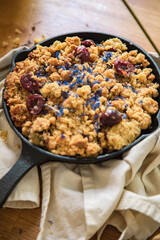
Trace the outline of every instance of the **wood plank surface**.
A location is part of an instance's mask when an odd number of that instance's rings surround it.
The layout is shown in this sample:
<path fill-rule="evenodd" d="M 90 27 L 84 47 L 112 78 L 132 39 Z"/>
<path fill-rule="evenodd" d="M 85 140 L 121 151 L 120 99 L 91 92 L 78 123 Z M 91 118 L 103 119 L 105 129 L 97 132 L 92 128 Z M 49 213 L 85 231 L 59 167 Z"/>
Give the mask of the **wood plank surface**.
<path fill-rule="evenodd" d="M 0 15 L 0 56 L 2 56 L 12 49 L 13 45 L 13 41 L 16 37 L 20 37 L 20 44 L 26 44 L 29 40 L 33 43 L 34 37 L 40 37 L 43 33 L 47 38 L 59 34 L 76 31 L 99 31 L 106 32 L 123 36 L 145 48 L 148 51 L 153 51 L 153 48 L 142 31 L 141 30 L 121 0 L 98 0 L 87 1 L 71 0 L 70 1 L 64 0 L 29 0 L 25 1 L 19 0 L 1 0 Z M 7 47 L 3 49 L 2 44 L 4 41 L 8 43 Z M 23 34 L 16 34 L 15 29 L 21 30 Z"/>
<path fill-rule="evenodd" d="M 20 45 L 27 43 L 29 39 L 31 42 L 29 46 L 33 45 L 33 39 L 36 37 L 40 37 L 43 33 L 46 38 L 69 32 L 78 31 L 101 31 L 119 35 L 127 38 L 138 44 L 148 51 L 153 51 L 153 48 L 146 37 L 137 24 L 121 0 L 91 0 L 93 1 L 88 0 L 84 1 L 74 0 L 66 1 L 68 0 L 29 0 L 25 1 L 19 0 L 1 0 L 0 13 L 0 56 L 2 56 L 12 49 L 13 45 L 13 38 L 20 37 Z M 41 213 L 41 208 L 29 210 L 5 209 L 0 209 L 0 240 L 35 240 L 38 234 L 39 230 L 40 217 Z M 102 240 L 117 240 L 120 234 L 115 228 L 108 226 L 105 230 L 102 236 Z M 2 48 L 2 42 L 7 42 L 8 46 Z M 15 29 L 19 29 L 22 33 L 21 34 L 15 33 Z M 96 240 L 96 235 L 91 239 Z"/>
<path fill-rule="evenodd" d="M 158 0 L 126 0 L 126 1 L 134 12 L 147 32 L 150 36 L 152 40 L 160 51 L 160 1 Z"/>
<path fill-rule="evenodd" d="M 1 209 L 0 212 L 0 240 L 36 240 L 39 230 L 40 219 L 41 213 L 41 208 L 34 209 L 28 210 L 15 209 L 11 209 L 5 208 L 7 209 Z M 117 229 L 112 226 L 107 226 L 102 235 L 102 236 L 101 240 L 118 240 L 120 234 Z M 148 240 L 160 240 L 160 230 L 159 228 Z M 97 240 L 96 235 L 89 240 Z"/>

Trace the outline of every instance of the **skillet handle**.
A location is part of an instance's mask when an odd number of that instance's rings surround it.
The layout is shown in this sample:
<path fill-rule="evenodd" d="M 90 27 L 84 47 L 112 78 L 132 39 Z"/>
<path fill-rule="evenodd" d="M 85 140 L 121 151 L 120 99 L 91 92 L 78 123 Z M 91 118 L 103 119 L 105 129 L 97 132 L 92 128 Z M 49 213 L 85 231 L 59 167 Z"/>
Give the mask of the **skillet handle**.
<path fill-rule="evenodd" d="M 14 165 L 0 180 L 0 208 L 1 208 L 7 199 L 14 188 L 20 180 L 33 166 L 37 165 L 37 162 L 38 158 L 42 157 L 42 154 L 40 157 L 38 152 L 34 150 L 25 143 L 23 141 L 22 146 L 22 151 L 20 157 L 16 163 Z"/>

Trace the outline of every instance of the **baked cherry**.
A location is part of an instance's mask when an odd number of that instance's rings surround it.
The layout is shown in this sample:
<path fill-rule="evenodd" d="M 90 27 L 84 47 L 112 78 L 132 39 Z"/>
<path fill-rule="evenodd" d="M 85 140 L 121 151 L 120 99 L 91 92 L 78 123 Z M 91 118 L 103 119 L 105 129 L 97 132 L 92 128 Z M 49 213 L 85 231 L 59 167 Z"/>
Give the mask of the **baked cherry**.
<path fill-rule="evenodd" d="M 122 117 L 120 113 L 116 111 L 108 109 L 106 111 L 101 114 L 100 118 L 100 122 L 103 126 L 108 127 L 112 127 L 112 126 L 117 124 L 122 121 Z"/>
<path fill-rule="evenodd" d="M 24 74 L 23 74 L 20 80 L 21 83 L 23 87 L 24 88 L 28 91 L 30 92 L 38 90 L 39 86 L 39 85 L 38 81 L 32 78 L 31 74 L 27 73 L 26 73 Z"/>
<path fill-rule="evenodd" d="M 84 45 L 86 47 L 90 47 L 91 45 L 95 45 L 94 41 L 89 39 L 85 39 L 87 40 L 82 41 L 82 45 Z"/>
<path fill-rule="evenodd" d="M 116 51 L 118 50 L 113 47 L 110 48 L 106 51 L 116 52 L 118 52 Z"/>
<path fill-rule="evenodd" d="M 80 58 L 82 62 L 88 62 L 90 59 L 90 54 L 88 50 L 85 46 L 81 45 L 81 46 L 76 47 L 74 54 L 76 56 Z"/>
<path fill-rule="evenodd" d="M 129 62 L 122 59 L 117 58 L 114 63 L 114 67 L 116 71 L 117 72 L 121 74 L 125 77 L 126 77 L 131 74 L 134 70 L 135 69 L 133 65 L 134 64 L 132 64 Z"/>
<path fill-rule="evenodd" d="M 42 110 L 45 102 L 44 98 L 42 96 L 38 94 L 33 94 L 31 95 L 30 95 L 26 101 L 27 108 L 30 113 L 34 115 L 35 115 L 39 114 Z"/>

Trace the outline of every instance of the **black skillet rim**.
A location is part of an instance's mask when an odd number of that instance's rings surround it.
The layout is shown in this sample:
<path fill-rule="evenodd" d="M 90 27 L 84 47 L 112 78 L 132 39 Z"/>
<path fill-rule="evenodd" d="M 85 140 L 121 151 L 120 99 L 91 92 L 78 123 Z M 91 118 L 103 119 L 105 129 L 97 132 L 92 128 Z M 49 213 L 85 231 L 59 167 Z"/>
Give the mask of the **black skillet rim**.
<path fill-rule="evenodd" d="M 32 148 L 43 154 L 46 154 L 48 157 L 57 161 L 63 162 L 74 163 L 96 163 L 104 161 L 115 158 L 121 157 L 122 153 L 123 153 L 131 148 L 148 136 L 153 132 L 160 127 L 160 109 L 159 111 L 156 115 L 155 117 L 157 125 L 156 129 L 150 132 L 142 133 L 134 142 L 120 150 L 107 154 L 103 154 L 96 157 L 73 157 L 54 154 L 34 145 L 27 140 L 19 131 L 14 125 L 10 117 L 8 109 L 6 102 L 3 96 L 3 105 L 5 114 L 8 121 L 11 127 L 21 140 Z M 73 32 L 55 36 L 56 37 L 49 38 L 39 43 L 37 43 L 43 46 L 47 46 L 51 45 L 54 41 L 58 40 L 62 41 L 63 40 L 67 37 L 75 36 L 79 36 L 81 38 L 88 38 L 93 39 L 93 38 L 95 34 L 96 38 L 101 38 L 100 43 L 102 40 L 106 40 L 110 38 L 118 38 L 124 42 L 129 48 L 129 46 L 143 53 L 149 61 L 151 66 L 153 69 L 153 73 L 157 75 L 159 79 L 158 79 L 160 84 L 160 71 L 157 65 L 150 55 L 142 48 L 136 44 L 129 40 L 120 36 L 107 33 L 97 32 L 93 32 L 89 31 L 91 32 Z M 16 61 L 21 61 L 25 59 L 29 53 L 35 49 L 37 44 L 28 49 L 22 50 L 14 55 L 13 59 L 12 60 L 12 67 L 10 71 L 12 71 L 15 66 Z M 5 88 L 4 88 L 3 93 L 4 95 L 4 92 Z M 159 104 L 160 106 L 160 100 L 159 102 L 158 100 Z"/>

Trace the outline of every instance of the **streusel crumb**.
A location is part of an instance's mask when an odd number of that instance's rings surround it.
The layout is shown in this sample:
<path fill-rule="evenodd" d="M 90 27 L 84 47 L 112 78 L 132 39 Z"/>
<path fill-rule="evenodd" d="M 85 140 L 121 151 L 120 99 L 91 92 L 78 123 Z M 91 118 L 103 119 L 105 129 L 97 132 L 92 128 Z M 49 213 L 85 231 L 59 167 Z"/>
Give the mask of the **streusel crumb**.
<path fill-rule="evenodd" d="M 16 48 L 20 46 L 20 39 L 21 38 L 17 37 L 13 40 L 13 48 Z"/>
<path fill-rule="evenodd" d="M 2 47 L 5 48 L 8 46 L 8 42 L 4 41 L 2 43 Z"/>
<path fill-rule="evenodd" d="M 0 136 L 4 143 L 5 141 L 6 143 L 8 136 L 8 131 L 0 131 Z"/>

